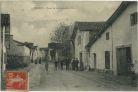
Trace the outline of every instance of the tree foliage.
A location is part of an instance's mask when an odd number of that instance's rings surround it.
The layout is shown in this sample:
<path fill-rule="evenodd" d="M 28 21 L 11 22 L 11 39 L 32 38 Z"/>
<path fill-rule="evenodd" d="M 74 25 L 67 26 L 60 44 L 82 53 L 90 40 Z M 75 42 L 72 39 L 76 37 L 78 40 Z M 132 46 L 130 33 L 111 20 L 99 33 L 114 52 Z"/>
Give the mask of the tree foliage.
<path fill-rule="evenodd" d="M 70 41 L 69 27 L 68 26 L 64 24 L 60 24 L 55 30 L 53 34 L 51 36 L 51 40 L 52 42 L 61 43 L 63 48 L 62 47 L 62 52 L 64 57 L 69 57 L 70 53 L 69 55 L 70 51 L 70 46 L 69 39 Z"/>
<path fill-rule="evenodd" d="M 54 42 L 60 43 L 64 43 L 69 40 L 69 33 L 68 26 L 62 23 L 63 24 L 61 24 L 56 28 L 54 32 L 51 36 L 51 41 Z"/>

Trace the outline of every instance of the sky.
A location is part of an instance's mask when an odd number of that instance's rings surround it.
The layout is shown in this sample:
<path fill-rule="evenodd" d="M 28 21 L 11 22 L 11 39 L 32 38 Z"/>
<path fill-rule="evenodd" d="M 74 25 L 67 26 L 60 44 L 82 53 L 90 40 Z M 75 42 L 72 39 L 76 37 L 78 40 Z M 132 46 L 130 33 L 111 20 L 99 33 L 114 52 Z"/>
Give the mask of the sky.
<path fill-rule="evenodd" d="M 11 18 L 11 33 L 14 37 L 14 39 L 23 42 L 27 41 L 28 42 L 32 42 L 36 45 L 40 46 L 41 47 L 47 47 L 47 46 L 50 41 L 50 37 L 53 33 L 56 27 L 59 26 L 60 23 L 64 23 L 68 25 L 69 25 L 75 22 L 76 21 L 88 21 L 86 22 L 106 21 L 112 14 L 117 8 L 120 4 L 122 2 L 116 1 L 91 1 L 3 1 L 1 4 L 1 9 L 2 13 L 9 13 Z"/>

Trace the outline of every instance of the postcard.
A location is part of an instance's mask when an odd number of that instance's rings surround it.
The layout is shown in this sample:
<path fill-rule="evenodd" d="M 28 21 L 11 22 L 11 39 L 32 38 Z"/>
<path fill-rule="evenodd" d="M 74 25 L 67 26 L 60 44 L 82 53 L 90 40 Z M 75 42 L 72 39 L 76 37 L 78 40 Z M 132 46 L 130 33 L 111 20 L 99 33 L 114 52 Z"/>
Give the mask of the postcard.
<path fill-rule="evenodd" d="M 0 33 L 1 37 L 0 37 L 1 79 L 1 91 L 15 91 L 19 92 L 40 91 L 138 91 L 138 25 L 138 20 L 137 1 L 69 1 L 64 1 L 56 0 L 58 1 L 40 0 L 23 0 L 19 1 L 15 0 L 0 0 L 0 18 L 1 24 Z"/>

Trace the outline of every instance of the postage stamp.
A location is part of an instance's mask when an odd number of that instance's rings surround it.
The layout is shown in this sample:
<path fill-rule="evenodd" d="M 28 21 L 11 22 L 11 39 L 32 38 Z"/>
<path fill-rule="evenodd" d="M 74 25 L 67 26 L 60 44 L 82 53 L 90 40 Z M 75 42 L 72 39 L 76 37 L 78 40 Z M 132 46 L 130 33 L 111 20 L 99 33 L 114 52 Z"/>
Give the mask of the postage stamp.
<path fill-rule="evenodd" d="M 7 72 L 6 73 L 6 90 L 26 90 L 27 92 L 28 88 L 28 72 L 24 72 L 20 71 L 22 72 L 18 71 L 19 72 L 13 71 L 9 71 Z"/>

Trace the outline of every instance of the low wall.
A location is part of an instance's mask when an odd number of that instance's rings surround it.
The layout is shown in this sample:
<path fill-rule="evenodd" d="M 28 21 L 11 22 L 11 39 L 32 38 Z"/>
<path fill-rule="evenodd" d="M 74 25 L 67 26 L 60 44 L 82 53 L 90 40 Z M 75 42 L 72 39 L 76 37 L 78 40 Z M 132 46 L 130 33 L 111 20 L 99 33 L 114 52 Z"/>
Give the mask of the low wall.
<path fill-rule="evenodd" d="M 29 66 L 30 61 L 31 61 L 29 56 L 22 56 L 12 55 L 8 55 L 7 58 L 7 68 L 16 68 L 27 67 L 28 64 Z"/>

